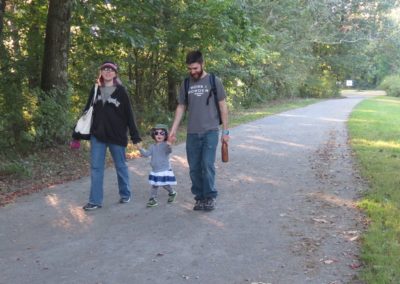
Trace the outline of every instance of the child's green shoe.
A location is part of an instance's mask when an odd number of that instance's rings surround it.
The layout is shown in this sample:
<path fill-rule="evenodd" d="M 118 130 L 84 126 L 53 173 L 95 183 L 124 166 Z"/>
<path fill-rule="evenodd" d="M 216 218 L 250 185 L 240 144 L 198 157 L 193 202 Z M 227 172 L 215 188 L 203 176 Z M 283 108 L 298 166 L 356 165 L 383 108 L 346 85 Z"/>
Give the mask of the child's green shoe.
<path fill-rule="evenodd" d="M 154 207 L 158 205 L 158 203 L 156 199 L 152 198 L 150 198 L 147 204 L 147 207 Z"/>
<path fill-rule="evenodd" d="M 169 195 L 168 199 L 168 203 L 171 203 L 175 201 L 177 194 L 178 193 L 174 191 L 174 192 L 169 194 L 168 197 Z"/>

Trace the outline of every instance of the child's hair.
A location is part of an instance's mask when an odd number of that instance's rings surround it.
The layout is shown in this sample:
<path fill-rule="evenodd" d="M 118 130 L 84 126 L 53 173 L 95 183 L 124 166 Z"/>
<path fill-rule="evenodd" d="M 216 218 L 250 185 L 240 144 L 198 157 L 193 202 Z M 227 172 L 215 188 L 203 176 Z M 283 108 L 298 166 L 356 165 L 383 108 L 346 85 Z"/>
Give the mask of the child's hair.
<path fill-rule="evenodd" d="M 158 130 L 163 130 L 165 133 L 164 137 L 164 141 L 167 141 L 168 137 L 168 127 L 166 125 L 162 124 L 158 124 L 156 125 L 151 130 L 151 136 L 155 141 L 155 131 Z"/>

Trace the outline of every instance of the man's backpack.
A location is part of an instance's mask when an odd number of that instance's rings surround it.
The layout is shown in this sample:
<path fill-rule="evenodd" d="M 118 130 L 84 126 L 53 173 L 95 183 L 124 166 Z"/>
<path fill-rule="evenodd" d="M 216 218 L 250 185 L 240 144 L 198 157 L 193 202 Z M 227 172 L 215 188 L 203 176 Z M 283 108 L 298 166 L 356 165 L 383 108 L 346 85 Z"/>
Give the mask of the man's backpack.
<path fill-rule="evenodd" d="M 217 94 L 217 90 L 215 82 L 215 76 L 213 73 L 209 73 L 209 77 L 211 88 L 207 101 L 206 105 L 209 105 L 209 101 L 212 95 L 214 98 L 218 114 L 219 120 L 219 124 L 222 124 L 222 122 L 219 104 Z M 189 77 L 186 77 L 184 81 L 185 93 L 185 104 L 188 105 L 188 97 L 189 85 L 190 81 Z"/>

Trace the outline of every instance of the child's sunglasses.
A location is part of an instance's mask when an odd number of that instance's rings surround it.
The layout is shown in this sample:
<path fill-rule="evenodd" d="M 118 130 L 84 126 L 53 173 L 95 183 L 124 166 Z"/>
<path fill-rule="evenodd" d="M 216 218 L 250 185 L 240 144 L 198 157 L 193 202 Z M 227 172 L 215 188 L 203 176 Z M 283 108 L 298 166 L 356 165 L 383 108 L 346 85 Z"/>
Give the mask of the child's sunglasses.
<path fill-rule="evenodd" d="M 154 133 L 154 135 L 163 135 L 163 136 L 167 133 L 163 130 L 155 130 Z"/>

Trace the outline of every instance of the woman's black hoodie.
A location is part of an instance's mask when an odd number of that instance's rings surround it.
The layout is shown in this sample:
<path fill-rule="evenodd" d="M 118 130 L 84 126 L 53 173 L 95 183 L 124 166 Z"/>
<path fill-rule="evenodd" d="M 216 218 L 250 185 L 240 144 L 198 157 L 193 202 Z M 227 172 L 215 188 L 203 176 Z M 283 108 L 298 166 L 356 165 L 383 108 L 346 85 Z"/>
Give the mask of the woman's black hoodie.
<path fill-rule="evenodd" d="M 93 119 L 90 134 L 95 136 L 100 141 L 104 143 L 110 143 L 120 145 L 125 147 L 127 146 L 128 138 L 127 134 L 128 130 L 132 141 L 135 144 L 141 141 L 141 139 L 136 125 L 129 97 L 125 88 L 121 85 L 117 85 L 115 90 L 103 105 L 100 88 L 98 88 L 96 101 L 94 105 Z M 85 109 L 85 111 L 88 109 L 93 98 L 94 92 L 94 86 L 90 93 Z"/>

